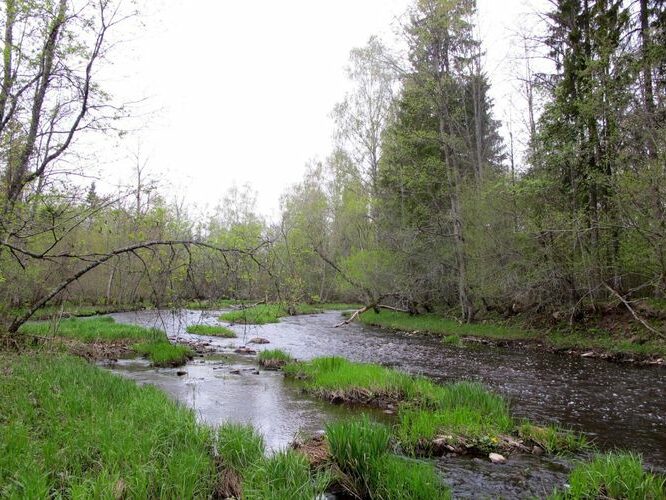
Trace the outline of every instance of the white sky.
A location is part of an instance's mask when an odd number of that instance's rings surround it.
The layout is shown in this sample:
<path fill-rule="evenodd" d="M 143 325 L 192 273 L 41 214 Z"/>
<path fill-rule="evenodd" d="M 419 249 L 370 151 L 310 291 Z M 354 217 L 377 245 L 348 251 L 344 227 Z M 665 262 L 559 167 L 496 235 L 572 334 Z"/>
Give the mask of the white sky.
<path fill-rule="evenodd" d="M 258 193 L 258 211 L 274 219 L 278 215 L 279 197 L 290 184 L 301 180 L 307 160 L 325 157 L 332 149 L 333 123 L 329 116 L 334 104 L 342 99 L 348 86 L 344 71 L 351 48 L 362 45 L 375 33 L 390 43 L 394 38 L 394 20 L 406 10 L 409 0 L 339 0 L 332 2 L 308 0 L 267 0 L 241 1 L 219 0 L 152 0 L 140 16 L 143 27 L 113 55 L 113 65 L 103 70 L 103 85 L 121 100 L 145 98 L 141 128 L 123 139 L 104 143 L 101 153 L 107 159 L 103 177 L 109 184 L 128 183 L 133 161 L 129 159 L 139 145 L 151 176 L 159 181 L 164 191 L 199 209 L 215 206 L 230 185 L 249 183 Z M 479 32 L 487 52 L 487 70 L 492 80 L 497 119 L 506 119 L 512 99 L 516 107 L 521 100 L 513 90 L 511 34 L 526 22 L 519 14 L 532 11 L 534 4 L 544 5 L 545 0 L 479 0 Z"/>

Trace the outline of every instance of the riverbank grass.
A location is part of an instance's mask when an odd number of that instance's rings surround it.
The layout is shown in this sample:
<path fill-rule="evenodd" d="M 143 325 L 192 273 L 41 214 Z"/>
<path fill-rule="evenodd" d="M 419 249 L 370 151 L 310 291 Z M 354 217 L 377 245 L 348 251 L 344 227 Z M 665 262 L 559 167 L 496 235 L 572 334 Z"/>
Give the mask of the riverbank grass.
<path fill-rule="evenodd" d="M 21 326 L 19 332 L 44 337 L 62 337 L 74 339 L 83 342 L 109 342 L 126 340 L 131 341 L 165 341 L 167 338 L 165 333 L 158 329 L 134 325 L 118 323 L 110 316 L 90 318 L 69 318 L 58 322 L 50 321 L 29 322 Z"/>
<path fill-rule="evenodd" d="M 188 325 L 186 329 L 187 333 L 199 335 L 214 336 L 228 338 L 236 338 L 237 336 L 235 332 L 229 328 L 221 325 L 209 325 L 197 324 L 195 325 Z"/>
<path fill-rule="evenodd" d="M 343 475 L 340 481 L 347 491 L 357 498 L 418 499 L 428 500 L 447 499 L 451 497 L 449 489 L 444 485 L 431 464 L 408 459 L 389 453 L 391 434 L 388 428 L 381 424 L 371 422 L 368 417 L 335 423 L 327 425 L 326 434 L 332 459 Z"/>
<path fill-rule="evenodd" d="M 442 343 L 459 345 L 464 337 L 486 338 L 495 341 L 540 341 L 557 350 L 592 350 L 613 355 L 633 355 L 641 357 L 660 356 L 666 355 L 666 342 L 656 338 L 646 339 L 634 334 L 629 335 L 615 334 L 600 328 L 575 329 L 567 325 L 551 330 L 546 334 L 520 328 L 520 326 L 491 323 L 482 323 L 466 324 L 434 314 L 410 315 L 402 312 L 382 310 L 378 313 L 368 311 L 359 316 L 359 321 L 367 325 L 402 331 L 434 333 L 443 336 Z"/>
<path fill-rule="evenodd" d="M 517 441 L 524 437 L 530 446 L 536 444 L 548 452 L 557 453 L 575 451 L 588 446 L 583 437 L 554 428 L 541 428 L 525 422 L 518 429 L 518 424 L 511 416 L 508 403 L 502 396 L 492 393 L 479 383 L 465 381 L 442 385 L 437 384 L 424 377 L 414 376 L 378 365 L 352 362 L 340 357 L 322 357 L 306 362 L 293 362 L 283 367 L 283 371 L 287 376 L 300 380 L 307 392 L 332 402 L 341 403 L 362 404 L 381 408 L 398 409 L 398 421 L 395 427 L 395 434 L 404 449 L 413 455 L 435 455 L 447 449 L 472 449 L 482 452 L 497 450 L 511 450 L 522 445 Z"/>
<path fill-rule="evenodd" d="M 554 493 L 551 498 L 552 500 L 599 498 L 626 499 L 652 499 L 656 500 L 666 498 L 666 477 L 657 475 L 646 471 L 640 457 L 630 453 L 613 452 L 597 456 L 592 461 L 579 464 L 574 468 L 569 477 L 568 488 Z"/>
<path fill-rule="evenodd" d="M 524 340 L 537 338 L 537 333 L 514 327 L 489 323 L 470 324 L 462 323 L 455 320 L 432 314 L 411 315 L 402 312 L 382 310 L 378 313 L 371 311 L 367 311 L 359 316 L 360 321 L 365 324 L 402 331 L 417 331 L 457 337 L 470 336 L 484 337 L 496 340 Z"/>
<path fill-rule="evenodd" d="M 324 493 L 330 483 L 330 476 L 327 472 L 311 473 L 306 457 L 291 450 L 278 452 L 270 457 L 266 457 L 264 439 L 251 426 L 234 423 L 223 423 L 217 431 L 217 450 L 222 468 L 221 493 L 223 497 L 243 498 L 249 500 L 272 500 L 310 498 L 317 498 Z"/>
<path fill-rule="evenodd" d="M 118 352 L 123 353 L 123 346 L 131 355 L 131 351 L 147 357 L 155 366 L 180 366 L 193 356 L 193 352 L 189 347 L 170 343 L 164 331 L 155 328 L 151 328 L 135 325 L 116 323 L 112 317 L 106 316 L 91 318 L 73 318 L 55 322 L 30 322 L 23 325 L 19 332 L 46 338 L 61 338 L 70 339 L 83 344 L 113 345 L 119 348 Z M 113 349 L 108 350 L 103 348 L 98 350 L 102 357 L 114 356 L 118 353 Z M 76 352 L 76 346 L 66 346 Z M 99 357 L 96 353 L 91 357 Z"/>
<path fill-rule="evenodd" d="M 0 498 L 141 498 L 203 498 L 212 496 L 217 476 L 214 461 L 209 451 L 213 442 L 211 429 L 198 425 L 193 413 L 174 403 L 162 392 L 151 386 L 138 387 L 134 382 L 114 375 L 73 356 L 57 354 L 31 353 L 20 356 L 0 353 L 3 375 L 0 379 L 0 405 L 3 409 L 3 416 L 0 420 Z"/>
<path fill-rule="evenodd" d="M 267 349 L 259 352 L 257 356 L 258 363 L 263 367 L 269 369 L 278 369 L 291 362 L 294 361 L 293 357 L 286 352 L 280 349 Z"/>

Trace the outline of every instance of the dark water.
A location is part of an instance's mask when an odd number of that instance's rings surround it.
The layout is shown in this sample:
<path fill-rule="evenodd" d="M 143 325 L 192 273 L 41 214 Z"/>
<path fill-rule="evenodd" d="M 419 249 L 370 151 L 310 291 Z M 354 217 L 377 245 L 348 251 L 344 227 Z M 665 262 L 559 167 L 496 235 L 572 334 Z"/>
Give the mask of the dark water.
<path fill-rule="evenodd" d="M 239 339 L 192 336 L 185 333 L 186 325 L 195 323 L 216 324 L 217 313 L 184 311 L 180 312 L 142 312 L 113 314 L 118 321 L 161 327 L 173 338 L 205 339 L 224 352 L 258 335 L 272 342 L 254 348 L 282 348 L 301 360 L 323 355 L 340 355 L 356 361 L 384 363 L 409 372 L 423 374 L 440 381 L 467 379 L 480 381 L 510 399 L 513 414 L 541 423 L 557 423 L 585 433 L 603 449 L 623 448 L 641 452 L 646 463 L 658 470 L 666 470 L 666 372 L 663 367 L 635 367 L 599 360 L 525 350 L 512 350 L 478 345 L 461 348 L 444 345 L 435 337 L 381 331 L 356 324 L 334 329 L 341 317 L 337 312 L 285 318 L 278 324 L 259 326 L 234 325 Z M 194 408 L 203 420 L 215 424 L 228 420 L 251 422 L 263 431 L 270 446 L 276 449 L 290 442 L 298 430 L 312 431 L 322 429 L 327 421 L 343 416 L 350 411 L 308 399 L 278 374 L 263 371 L 256 375 L 251 364 L 236 357 L 223 360 L 200 360 L 187 365 L 187 376 L 179 377 L 171 370 L 132 366 L 119 367 L 123 372 L 141 382 L 153 383 Z M 503 467 L 467 458 L 443 459 L 437 464 L 457 495 L 483 498 L 543 496 L 562 483 L 571 464 L 559 459 L 514 456 Z M 240 375 L 230 373 L 241 369 Z"/>

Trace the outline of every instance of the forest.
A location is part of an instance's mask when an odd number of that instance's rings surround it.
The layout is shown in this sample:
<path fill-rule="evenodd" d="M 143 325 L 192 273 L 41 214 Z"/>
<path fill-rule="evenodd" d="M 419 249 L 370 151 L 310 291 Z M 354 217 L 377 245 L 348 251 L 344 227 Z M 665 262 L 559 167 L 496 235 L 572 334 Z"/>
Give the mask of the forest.
<path fill-rule="evenodd" d="M 521 33 L 524 50 L 513 82 L 521 97 L 520 131 L 496 117 L 474 0 L 414 0 L 399 27 L 402 51 L 375 37 L 351 52 L 346 70 L 350 89 L 330 112 L 336 131 L 333 148 L 308 164 L 302 180 L 282 193 L 279 219 L 271 220 L 257 210 L 257 194 L 251 185 L 228 187 L 213 210 L 200 217 L 161 191 L 138 154 L 133 178 L 115 192 L 104 192 L 89 176 L 84 137 L 117 131 L 126 115 L 96 79 L 98 66 L 108 64 L 114 39 L 128 18 L 141 15 L 112 0 L 30 2 L 6 0 L 0 3 L 3 59 L 0 94 L 0 349 L 8 385 L 11 373 L 29 374 L 28 358 L 34 356 L 44 377 L 57 377 L 42 354 L 23 355 L 50 334 L 68 336 L 68 316 L 134 310 L 224 309 L 239 304 L 278 308 L 274 319 L 349 304 L 347 317 L 334 322 L 343 329 L 355 321 L 399 331 L 430 332 L 455 345 L 468 336 L 501 343 L 532 342 L 546 349 L 660 366 L 666 355 L 666 3 L 662 0 L 551 0 L 549 10 L 538 13 L 538 34 Z M 391 474 L 401 476 L 402 459 L 381 457 L 365 471 L 335 441 L 357 432 L 364 443 L 400 441 L 403 451 L 424 452 L 424 440 L 414 435 L 417 419 L 448 419 L 441 408 L 458 398 L 480 398 L 492 418 L 507 419 L 505 405 L 493 395 L 474 396 L 477 386 L 441 386 L 383 370 L 367 376 L 391 386 L 368 399 L 409 407 L 401 411 L 397 438 L 368 420 L 327 427 L 330 450 L 350 482 L 338 481 L 353 498 L 436 498 L 429 469 L 410 469 L 413 497 L 390 486 Z M 96 497 L 111 489 L 115 498 L 135 497 L 150 482 L 150 497 L 234 497 L 244 490 L 244 498 L 313 498 L 330 483 L 330 471 L 304 475 L 312 490 L 303 496 L 272 496 L 264 487 L 282 466 L 302 470 L 302 463 L 289 453 L 266 459 L 254 431 L 223 424 L 216 439 L 195 428 L 188 413 L 169 407 L 170 417 L 188 430 L 191 449 L 180 449 L 182 465 L 197 462 L 203 482 L 184 490 L 156 490 L 151 477 L 117 476 L 114 468 L 97 486 L 82 482 L 82 497 Z M 299 364 L 283 352 L 258 360 L 283 369 L 286 377 L 312 381 L 306 391 L 323 398 L 342 397 L 318 378 L 327 370 L 362 371 L 364 367 L 315 360 Z M 25 480 L 37 490 L 17 489 L 12 470 L 29 470 L 31 461 L 16 465 L 0 458 L 0 497 L 78 496 L 66 478 Z M 224 455 L 225 432 L 238 438 L 244 432 L 262 465 L 249 475 L 247 457 Z M 663 498 L 665 480 L 641 470 L 641 488 L 609 498 Z M 213 438 L 228 467 L 221 490 L 213 465 L 195 460 Z M 478 421 L 478 434 L 505 437 L 519 424 L 488 424 Z M 521 427 L 526 444 L 548 451 L 539 427 Z M 553 447 L 586 448 L 572 437 L 553 430 Z M 90 367 L 67 358 L 69 377 L 93 377 Z M 505 453 L 510 446 L 475 444 L 470 449 Z M 162 334 L 132 331 L 131 338 L 151 343 Z M 48 396 L 45 387 L 25 389 L 17 377 L 15 390 Z M 10 396 L 9 384 L 0 408 L 20 407 Z M 0 456 L 19 444 L 0 438 Z M 14 410 L 0 415 L 0 427 L 13 423 Z M 253 322 L 244 316 L 226 316 L 230 325 Z M 166 461 L 158 473 L 177 483 Z M 154 361 L 160 356 L 149 346 L 142 352 Z M 154 408 L 167 404 L 154 392 Z M 664 373 L 654 372 L 659 387 Z"/>

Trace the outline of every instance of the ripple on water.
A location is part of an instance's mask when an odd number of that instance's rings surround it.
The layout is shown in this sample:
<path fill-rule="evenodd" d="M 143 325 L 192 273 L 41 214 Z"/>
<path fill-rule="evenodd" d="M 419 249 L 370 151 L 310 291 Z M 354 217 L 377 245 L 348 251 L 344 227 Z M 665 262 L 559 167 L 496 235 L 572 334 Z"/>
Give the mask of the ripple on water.
<path fill-rule="evenodd" d="M 301 360 L 324 355 L 340 355 L 356 361 L 383 363 L 413 373 L 423 374 L 439 381 L 466 379 L 481 381 L 510 399 L 513 414 L 543 423 L 554 422 L 588 434 L 603 448 L 619 447 L 641 452 L 647 463 L 660 470 L 666 470 L 666 370 L 662 367 L 637 367 L 593 359 L 539 352 L 535 350 L 511 350 L 481 345 L 459 348 L 442 344 L 436 337 L 383 331 L 357 324 L 334 328 L 341 318 L 338 312 L 284 318 L 279 324 L 259 325 L 233 325 L 239 339 L 224 339 L 185 334 L 187 324 L 216 324 L 219 312 L 193 311 L 141 311 L 112 315 L 119 321 L 163 328 L 171 338 L 204 339 L 221 348 L 243 343 L 253 336 L 268 338 L 271 343 L 257 348 L 282 348 Z M 194 406 L 204 419 L 217 423 L 226 417 L 260 423 L 269 443 L 285 443 L 287 434 L 296 432 L 298 424 L 307 429 L 321 429 L 328 419 L 339 417 L 338 408 L 303 398 L 297 389 L 287 386 L 278 374 L 264 374 L 241 380 L 203 375 L 188 364 L 188 376 L 201 379 L 187 390 L 180 386 L 185 382 L 164 371 L 149 369 L 144 381 L 158 384 L 179 399 Z M 451 465 L 457 476 L 463 476 L 463 469 L 478 477 L 483 476 L 481 465 L 472 467 Z M 529 477 L 522 482 L 517 474 L 508 484 L 530 484 Z"/>

